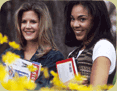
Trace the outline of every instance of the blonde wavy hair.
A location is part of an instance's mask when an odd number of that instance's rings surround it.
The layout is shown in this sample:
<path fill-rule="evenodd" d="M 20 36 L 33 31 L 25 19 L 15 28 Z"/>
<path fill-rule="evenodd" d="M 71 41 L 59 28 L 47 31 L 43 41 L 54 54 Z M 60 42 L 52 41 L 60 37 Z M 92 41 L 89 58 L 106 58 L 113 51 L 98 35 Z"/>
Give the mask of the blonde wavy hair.
<path fill-rule="evenodd" d="M 20 44 L 23 50 L 24 50 L 26 45 L 26 41 L 23 36 L 21 30 L 21 24 L 22 16 L 23 12 L 27 11 L 32 10 L 36 13 L 37 13 L 37 14 L 39 18 L 40 23 L 39 26 L 40 30 L 39 31 L 38 42 L 39 50 L 38 48 L 39 54 L 39 56 L 42 56 L 48 52 L 52 49 L 57 50 L 56 43 L 55 45 L 53 38 L 54 40 L 53 36 L 52 27 L 52 22 L 49 11 L 46 5 L 42 2 L 35 2 L 31 3 L 27 2 L 27 3 L 22 4 L 18 10 L 16 11 L 15 16 L 15 24 L 17 31 Z"/>

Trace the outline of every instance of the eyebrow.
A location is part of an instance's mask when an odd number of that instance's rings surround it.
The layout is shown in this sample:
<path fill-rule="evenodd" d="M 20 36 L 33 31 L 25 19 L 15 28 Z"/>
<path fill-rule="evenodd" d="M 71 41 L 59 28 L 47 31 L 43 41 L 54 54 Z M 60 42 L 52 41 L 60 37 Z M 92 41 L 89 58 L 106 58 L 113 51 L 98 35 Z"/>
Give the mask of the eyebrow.
<path fill-rule="evenodd" d="M 85 17 L 83 16 L 88 17 L 87 15 L 86 15 L 81 15 L 77 17 Z"/>
<path fill-rule="evenodd" d="M 84 17 L 89 17 L 86 15 L 79 15 L 78 18 L 82 17 L 86 16 Z M 73 17 L 73 15 L 70 15 L 70 17 Z"/>
<path fill-rule="evenodd" d="M 31 19 L 32 22 L 32 20 L 36 21 L 36 19 Z M 22 20 L 27 20 L 24 18 L 22 18 Z"/>

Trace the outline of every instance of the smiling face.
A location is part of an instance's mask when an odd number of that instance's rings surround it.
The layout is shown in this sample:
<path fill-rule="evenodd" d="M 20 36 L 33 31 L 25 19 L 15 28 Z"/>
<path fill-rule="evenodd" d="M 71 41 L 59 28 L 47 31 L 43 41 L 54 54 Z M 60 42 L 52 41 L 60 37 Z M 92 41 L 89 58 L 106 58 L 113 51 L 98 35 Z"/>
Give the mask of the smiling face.
<path fill-rule="evenodd" d="M 87 41 L 87 36 L 93 25 L 92 18 L 92 17 L 86 8 L 85 8 L 81 5 L 80 4 L 78 5 L 73 6 L 71 13 L 71 19 L 70 23 L 71 27 L 75 34 L 77 40 L 82 41 Z"/>
<path fill-rule="evenodd" d="M 38 38 L 39 26 L 39 20 L 38 16 L 35 12 L 30 10 L 31 11 L 27 11 L 23 12 L 21 24 L 21 31 L 26 41 L 33 41 L 37 39 Z"/>

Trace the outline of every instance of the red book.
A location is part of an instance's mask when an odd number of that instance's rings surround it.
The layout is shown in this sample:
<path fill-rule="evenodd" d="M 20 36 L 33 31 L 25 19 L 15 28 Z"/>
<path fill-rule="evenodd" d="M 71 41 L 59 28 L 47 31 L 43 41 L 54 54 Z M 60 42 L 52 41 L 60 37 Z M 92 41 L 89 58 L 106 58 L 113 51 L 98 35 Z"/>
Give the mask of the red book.
<path fill-rule="evenodd" d="M 32 63 L 32 65 L 33 65 L 38 69 L 36 71 L 32 72 L 31 71 L 30 79 L 34 80 L 35 81 L 38 77 L 40 73 L 41 68 L 41 64 L 34 62 L 36 63 Z"/>
<path fill-rule="evenodd" d="M 66 82 L 73 78 L 74 78 L 75 75 L 78 75 L 78 73 L 75 61 L 74 57 L 72 58 L 67 59 L 60 61 L 56 62 L 57 74 L 58 72 L 59 77 L 62 82 Z"/>

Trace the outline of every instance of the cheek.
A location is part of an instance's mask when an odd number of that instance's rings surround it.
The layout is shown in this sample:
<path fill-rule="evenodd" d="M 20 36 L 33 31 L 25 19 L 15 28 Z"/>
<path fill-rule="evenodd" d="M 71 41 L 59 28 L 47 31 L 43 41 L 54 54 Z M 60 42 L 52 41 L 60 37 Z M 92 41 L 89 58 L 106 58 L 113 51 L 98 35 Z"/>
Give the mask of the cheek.
<path fill-rule="evenodd" d="M 90 31 L 92 27 L 92 23 L 87 23 L 81 26 L 84 26 L 85 29 L 89 31 Z"/>
<path fill-rule="evenodd" d="M 87 27 L 86 35 L 88 38 L 88 35 L 91 30 L 92 26 L 90 24 L 88 28 Z"/>
<path fill-rule="evenodd" d="M 39 25 L 38 24 L 34 24 L 34 26 L 32 23 L 31 27 L 36 30 L 40 29 L 39 28 Z"/>

